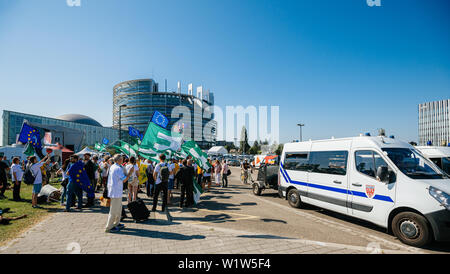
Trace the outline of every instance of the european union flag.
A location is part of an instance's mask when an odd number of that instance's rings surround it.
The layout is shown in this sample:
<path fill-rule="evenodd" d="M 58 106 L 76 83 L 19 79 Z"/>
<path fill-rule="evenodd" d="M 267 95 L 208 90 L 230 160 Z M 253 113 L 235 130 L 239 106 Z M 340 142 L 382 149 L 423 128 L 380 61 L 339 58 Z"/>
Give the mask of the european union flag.
<path fill-rule="evenodd" d="M 168 118 L 161 113 L 157 111 L 154 111 L 151 122 L 152 122 L 159 126 L 163 128 L 166 128 L 169 122 Z"/>
<path fill-rule="evenodd" d="M 109 139 L 105 138 L 103 138 L 103 143 L 104 145 L 108 145 L 109 143 Z"/>
<path fill-rule="evenodd" d="M 140 139 L 142 142 L 143 137 L 142 133 L 138 130 L 130 126 L 129 129 L 129 134 L 131 137 L 135 137 Z"/>
<path fill-rule="evenodd" d="M 88 198 L 95 197 L 95 195 L 94 190 L 89 178 L 85 170 L 83 162 L 79 161 L 78 161 L 70 167 L 68 171 L 71 181 L 76 183 L 79 187 L 81 187 L 83 191 L 87 192 Z"/>
<path fill-rule="evenodd" d="M 42 148 L 42 145 L 39 131 L 31 126 L 25 122 L 24 122 L 22 126 L 21 132 L 20 132 L 18 141 L 24 144 L 31 143 L 33 147 L 39 150 L 43 149 Z"/>

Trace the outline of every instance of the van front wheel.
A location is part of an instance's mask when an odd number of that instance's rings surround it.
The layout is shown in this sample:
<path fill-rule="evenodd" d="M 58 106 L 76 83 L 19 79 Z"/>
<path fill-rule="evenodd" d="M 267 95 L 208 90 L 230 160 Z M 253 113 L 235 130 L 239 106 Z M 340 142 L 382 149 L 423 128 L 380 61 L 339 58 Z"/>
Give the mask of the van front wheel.
<path fill-rule="evenodd" d="M 301 204 L 301 201 L 300 196 L 297 190 L 298 189 L 292 189 L 288 191 L 287 198 L 290 205 L 291 206 L 295 208 L 300 208 Z"/>
<path fill-rule="evenodd" d="M 427 220 L 422 216 L 418 214 L 411 212 L 403 212 L 398 214 L 393 218 L 392 223 L 392 230 L 394 235 L 401 241 L 406 244 L 416 247 L 421 247 L 427 244 L 431 241 L 431 233 L 429 224 Z"/>

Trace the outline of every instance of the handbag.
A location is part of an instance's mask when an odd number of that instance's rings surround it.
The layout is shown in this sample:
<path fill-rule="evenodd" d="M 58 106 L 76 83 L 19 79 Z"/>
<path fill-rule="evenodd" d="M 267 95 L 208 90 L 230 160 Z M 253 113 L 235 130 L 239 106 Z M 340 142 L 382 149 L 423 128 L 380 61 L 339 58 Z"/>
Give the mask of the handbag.
<path fill-rule="evenodd" d="M 226 175 L 229 176 L 231 175 L 231 170 L 229 168 Z"/>
<path fill-rule="evenodd" d="M 61 186 L 66 187 L 67 187 L 69 179 L 68 181 L 68 178 L 65 179 L 61 182 Z"/>

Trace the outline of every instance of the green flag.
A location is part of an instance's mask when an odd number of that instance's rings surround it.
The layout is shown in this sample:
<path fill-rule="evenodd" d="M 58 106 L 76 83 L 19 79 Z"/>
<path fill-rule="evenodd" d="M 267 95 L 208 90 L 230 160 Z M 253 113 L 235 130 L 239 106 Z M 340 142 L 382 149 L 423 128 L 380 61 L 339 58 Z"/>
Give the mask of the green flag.
<path fill-rule="evenodd" d="M 160 162 L 158 155 L 152 155 L 141 153 L 139 153 L 140 156 L 153 162 L 158 163 Z"/>
<path fill-rule="evenodd" d="M 206 170 L 212 167 L 208 160 L 207 161 L 208 155 L 204 152 L 203 152 L 199 146 L 193 141 L 186 141 L 182 146 L 182 150 L 189 155 L 192 156 L 193 160 L 203 169 Z"/>
<path fill-rule="evenodd" d="M 96 150 L 100 152 L 104 151 L 105 149 L 106 151 L 106 145 L 98 143 L 96 143 L 94 147 L 95 149 Z"/>
<path fill-rule="evenodd" d="M 141 148 L 149 148 L 159 153 L 162 153 L 166 151 L 171 151 L 176 152 L 181 149 L 182 136 L 179 134 L 165 129 L 151 122 L 149 125 L 144 137 L 140 145 Z"/>
<path fill-rule="evenodd" d="M 198 183 L 196 179 L 196 177 L 195 175 L 193 179 L 194 191 L 194 201 L 196 205 L 200 202 L 200 197 L 203 192 L 203 190 L 201 186 Z"/>
<path fill-rule="evenodd" d="M 33 146 L 29 141 L 26 145 L 25 150 L 23 153 L 25 155 L 30 156 L 34 156 L 35 154 L 35 150 Z"/>
<path fill-rule="evenodd" d="M 137 157 L 137 155 L 135 149 L 129 144 L 121 140 L 118 140 L 115 144 L 110 146 L 112 147 L 126 155 L 130 157 Z"/>

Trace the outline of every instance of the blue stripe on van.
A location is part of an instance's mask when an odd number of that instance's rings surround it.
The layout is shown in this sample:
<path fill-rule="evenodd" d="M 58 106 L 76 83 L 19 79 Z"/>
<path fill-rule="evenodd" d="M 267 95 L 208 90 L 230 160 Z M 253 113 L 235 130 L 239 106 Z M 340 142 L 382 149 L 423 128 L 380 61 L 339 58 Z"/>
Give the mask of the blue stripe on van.
<path fill-rule="evenodd" d="M 367 193 L 362 192 L 343 189 L 339 188 L 331 187 L 315 184 L 310 184 L 303 182 L 295 181 L 290 178 L 287 172 L 284 168 L 284 164 L 280 162 L 280 170 L 284 177 L 286 181 L 292 184 L 295 184 L 324 190 L 348 194 L 365 198 L 368 198 L 366 194 Z M 389 202 L 394 202 L 391 197 L 382 195 L 375 195 L 372 199 L 379 200 Z"/>

